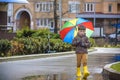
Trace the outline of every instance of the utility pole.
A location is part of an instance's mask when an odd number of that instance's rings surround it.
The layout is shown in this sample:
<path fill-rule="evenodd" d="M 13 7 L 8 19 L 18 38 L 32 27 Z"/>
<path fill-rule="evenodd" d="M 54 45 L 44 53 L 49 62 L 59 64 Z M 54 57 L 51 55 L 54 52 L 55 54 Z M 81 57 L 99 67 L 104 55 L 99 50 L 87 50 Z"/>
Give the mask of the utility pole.
<path fill-rule="evenodd" d="M 117 45 L 117 40 L 118 42 L 117 38 L 118 32 L 117 34 L 118 30 L 118 18 L 115 26 L 116 28 L 116 32 L 115 41 L 115 45 Z"/>
<path fill-rule="evenodd" d="M 96 8 L 95 0 L 94 1 L 94 28 L 96 25 L 96 11 L 95 6 Z"/>
<path fill-rule="evenodd" d="M 57 0 L 54 0 L 54 21 L 55 25 L 54 29 L 54 33 L 57 33 L 58 32 L 57 25 Z"/>
<path fill-rule="evenodd" d="M 59 14 L 60 18 L 59 16 L 60 20 L 60 27 L 59 25 L 61 31 L 62 21 L 62 0 L 59 0 L 59 7 L 60 11 Z"/>

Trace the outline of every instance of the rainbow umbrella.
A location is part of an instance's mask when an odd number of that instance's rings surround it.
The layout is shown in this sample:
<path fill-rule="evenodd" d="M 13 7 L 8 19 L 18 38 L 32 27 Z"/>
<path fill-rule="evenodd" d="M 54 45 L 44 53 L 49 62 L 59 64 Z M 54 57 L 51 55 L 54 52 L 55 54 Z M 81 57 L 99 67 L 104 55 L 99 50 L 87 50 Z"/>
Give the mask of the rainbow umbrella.
<path fill-rule="evenodd" d="M 89 38 L 92 34 L 94 32 L 94 28 L 92 22 L 88 20 L 81 18 L 77 18 L 66 22 L 62 27 L 60 32 L 60 36 L 63 41 L 71 44 L 72 42 L 72 41 L 77 34 L 78 30 L 78 26 L 83 25 L 85 28 L 86 26 L 86 36 Z"/>

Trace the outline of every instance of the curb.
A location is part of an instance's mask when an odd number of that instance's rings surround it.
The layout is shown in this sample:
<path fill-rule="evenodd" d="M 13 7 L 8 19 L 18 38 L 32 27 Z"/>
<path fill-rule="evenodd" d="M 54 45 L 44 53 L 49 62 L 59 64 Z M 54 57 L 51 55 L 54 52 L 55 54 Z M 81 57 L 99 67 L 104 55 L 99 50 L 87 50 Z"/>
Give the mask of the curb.
<path fill-rule="evenodd" d="M 70 55 L 75 53 L 75 51 L 71 51 L 67 52 L 63 52 L 53 53 L 39 54 L 28 55 L 20 56 L 4 57 L 0 57 L 0 62 L 12 61 L 21 60 L 35 59 L 40 58 L 53 57 L 59 56 Z M 95 49 L 89 49 L 88 52 L 91 52 L 97 50 Z"/>
<path fill-rule="evenodd" d="M 104 80 L 116 80 L 120 79 L 120 72 L 118 72 L 114 70 L 111 68 L 110 68 L 113 64 L 120 63 L 120 61 L 118 62 L 117 62 L 105 65 L 103 69 L 103 73 L 102 71 Z"/>

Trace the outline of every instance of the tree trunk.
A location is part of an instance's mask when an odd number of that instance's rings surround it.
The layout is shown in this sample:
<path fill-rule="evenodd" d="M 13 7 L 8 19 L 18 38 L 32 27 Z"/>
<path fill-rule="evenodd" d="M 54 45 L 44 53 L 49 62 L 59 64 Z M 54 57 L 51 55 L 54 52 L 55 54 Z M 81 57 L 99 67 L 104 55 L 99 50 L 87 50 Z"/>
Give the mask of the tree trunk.
<path fill-rule="evenodd" d="M 54 21 L 55 25 L 54 29 L 54 33 L 55 33 L 59 32 L 57 30 L 57 0 L 54 0 Z"/>

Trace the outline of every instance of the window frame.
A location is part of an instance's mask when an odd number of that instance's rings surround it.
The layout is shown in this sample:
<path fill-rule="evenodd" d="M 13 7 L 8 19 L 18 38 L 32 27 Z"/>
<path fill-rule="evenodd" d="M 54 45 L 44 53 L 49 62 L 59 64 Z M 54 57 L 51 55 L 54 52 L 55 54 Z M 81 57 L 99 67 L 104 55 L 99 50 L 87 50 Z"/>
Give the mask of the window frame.
<path fill-rule="evenodd" d="M 51 12 L 53 9 L 53 2 L 37 2 L 39 3 L 35 3 L 35 11 L 38 12 Z"/>
<path fill-rule="evenodd" d="M 68 11 L 71 13 L 75 13 L 80 12 L 80 2 L 78 1 L 69 1 L 68 4 Z M 79 6 L 79 7 L 78 8 L 78 6 Z"/>
<path fill-rule="evenodd" d="M 112 12 L 112 4 L 109 4 L 108 7 L 108 12 Z"/>
<path fill-rule="evenodd" d="M 84 11 L 87 12 L 94 12 L 95 10 L 94 11 L 95 7 L 95 4 L 93 3 L 85 3 L 84 6 Z"/>
<path fill-rule="evenodd" d="M 36 19 L 36 25 L 38 28 L 43 27 L 49 28 L 50 29 L 54 29 L 54 20 L 51 18 L 38 18 L 40 19 Z"/>

